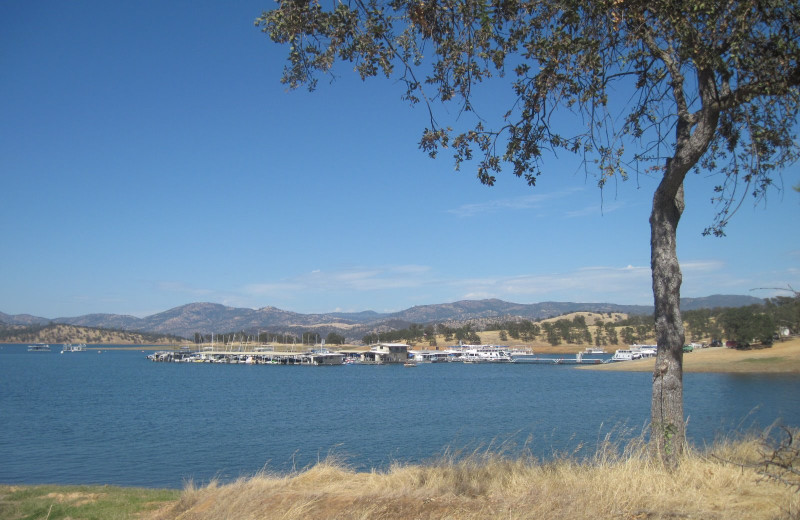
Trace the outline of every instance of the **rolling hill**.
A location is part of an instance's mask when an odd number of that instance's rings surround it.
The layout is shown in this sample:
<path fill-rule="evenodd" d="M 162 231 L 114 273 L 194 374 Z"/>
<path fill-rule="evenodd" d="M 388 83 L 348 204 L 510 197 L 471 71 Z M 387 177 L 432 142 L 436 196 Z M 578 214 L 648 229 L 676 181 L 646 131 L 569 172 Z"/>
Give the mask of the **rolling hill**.
<path fill-rule="evenodd" d="M 557 316 L 576 311 L 603 312 L 617 312 L 629 314 L 648 314 L 654 312 L 651 306 L 569 302 L 545 302 L 530 304 L 519 304 L 496 299 L 486 299 L 417 306 L 394 313 L 379 313 L 372 311 L 348 313 L 302 314 L 267 306 L 259 309 L 239 308 L 213 303 L 191 303 L 142 318 L 128 315 L 106 314 L 90 314 L 76 317 L 44 318 L 24 314 L 16 315 L 0 314 L 0 322 L 9 325 L 45 325 L 51 322 L 78 326 L 170 335 L 192 338 L 195 333 L 221 333 L 243 331 L 253 333 L 260 330 L 275 333 L 288 333 L 297 334 L 311 329 L 324 335 L 331 331 L 339 332 L 349 338 L 360 338 L 369 331 L 380 329 L 404 328 L 413 323 L 421 324 L 465 321 L 498 318 L 520 318 L 534 320 Z M 683 298 L 680 307 L 685 310 L 721 307 L 736 307 L 764 303 L 761 299 L 749 296 L 725 295 L 715 295 L 702 298 Z"/>

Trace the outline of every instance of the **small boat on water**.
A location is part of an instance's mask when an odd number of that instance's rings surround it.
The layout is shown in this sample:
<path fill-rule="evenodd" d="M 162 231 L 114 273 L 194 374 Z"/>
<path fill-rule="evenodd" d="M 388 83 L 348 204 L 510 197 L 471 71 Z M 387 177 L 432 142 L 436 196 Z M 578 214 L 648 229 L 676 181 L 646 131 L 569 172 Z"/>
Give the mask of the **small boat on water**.
<path fill-rule="evenodd" d="M 38 343 L 36 344 L 28 345 L 27 350 L 30 352 L 50 352 L 50 345 L 48 344 Z"/>
<path fill-rule="evenodd" d="M 85 351 L 86 344 L 80 344 L 72 345 L 74 344 L 65 343 L 62 347 L 61 354 L 65 353 L 76 352 L 81 352 Z"/>

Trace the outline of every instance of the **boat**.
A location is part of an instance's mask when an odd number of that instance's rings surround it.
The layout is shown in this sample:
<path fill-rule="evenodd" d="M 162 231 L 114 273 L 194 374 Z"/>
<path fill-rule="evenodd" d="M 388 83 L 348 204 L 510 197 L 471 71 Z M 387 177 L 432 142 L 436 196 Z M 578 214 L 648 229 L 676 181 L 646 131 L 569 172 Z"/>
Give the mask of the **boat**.
<path fill-rule="evenodd" d="M 606 352 L 604 349 L 597 347 L 588 347 L 584 350 L 583 354 L 590 354 L 588 355 L 597 354 L 606 354 Z"/>
<path fill-rule="evenodd" d="M 301 356 L 301 364 L 322 365 L 343 365 L 345 361 L 345 355 L 341 353 L 330 351 L 326 348 L 319 349 L 310 351 L 312 352 Z"/>
<path fill-rule="evenodd" d="M 409 355 L 413 355 L 413 361 L 417 363 L 436 363 L 449 361 L 451 356 L 448 352 L 442 351 L 421 351 L 417 352 L 413 351 L 409 351 Z"/>
<path fill-rule="evenodd" d="M 513 357 L 529 357 L 534 355 L 533 349 L 516 348 L 509 351 L 509 355 Z"/>
<path fill-rule="evenodd" d="M 508 351 L 500 347 L 488 345 L 483 345 L 469 346 L 465 345 L 462 349 L 461 353 L 460 360 L 467 363 L 485 363 L 489 362 L 498 363 L 507 363 L 514 362 L 514 360 Z"/>
<path fill-rule="evenodd" d="M 631 350 L 636 353 L 637 351 L 643 358 L 650 357 L 655 357 L 657 354 L 657 345 L 647 345 L 633 344 L 631 346 Z"/>
<path fill-rule="evenodd" d="M 68 352 L 80 352 L 85 351 L 86 344 L 80 344 L 72 345 L 74 344 L 65 343 L 62 347 L 61 354 Z"/>
<path fill-rule="evenodd" d="M 629 361 L 638 359 L 642 358 L 641 353 L 634 351 L 630 349 L 618 349 L 610 360 L 615 361 Z"/>
<path fill-rule="evenodd" d="M 28 345 L 27 351 L 31 352 L 50 352 L 50 345 L 48 344 L 39 343 L 37 344 Z"/>

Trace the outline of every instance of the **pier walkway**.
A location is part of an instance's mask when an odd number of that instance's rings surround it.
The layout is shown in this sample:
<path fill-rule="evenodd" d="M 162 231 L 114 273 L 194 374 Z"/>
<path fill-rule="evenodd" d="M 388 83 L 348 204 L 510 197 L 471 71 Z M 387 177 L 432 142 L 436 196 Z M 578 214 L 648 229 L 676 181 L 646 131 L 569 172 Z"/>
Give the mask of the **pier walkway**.
<path fill-rule="evenodd" d="M 241 351 L 229 351 L 207 350 L 200 351 L 182 350 L 175 351 L 160 351 L 147 356 L 151 361 L 158 362 L 216 363 L 229 364 L 269 364 L 292 365 L 340 365 L 344 363 L 345 355 L 341 353 L 325 351 L 326 350 L 297 352 L 265 350 Z"/>
<path fill-rule="evenodd" d="M 514 363 L 529 364 L 554 364 L 561 365 L 590 364 L 603 364 L 611 362 L 611 358 L 589 357 L 583 354 L 579 353 L 573 357 L 550 357 L 528 356 L 514 356 Z"/>

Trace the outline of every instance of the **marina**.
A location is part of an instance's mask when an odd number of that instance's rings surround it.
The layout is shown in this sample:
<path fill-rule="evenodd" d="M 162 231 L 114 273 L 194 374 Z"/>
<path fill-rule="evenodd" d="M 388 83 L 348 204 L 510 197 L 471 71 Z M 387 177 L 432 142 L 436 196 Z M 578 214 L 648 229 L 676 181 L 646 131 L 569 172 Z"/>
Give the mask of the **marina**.
<path fill-rule="evenodd" d="M 409 366 L 431 363 L 501 363 L 560 365 L 597 364 L 619 361 L 607 355 L 581 352 L 573 356 L 543 357 L 535 355 L 532 351 L 511 351 L 507 347 L 494 345 L 455 345 L 442 350 L 412 350 L 404 343 L 384 343 L 371 346 L 368 350 L 358 349 L 334 351 L 325 348 L 284 351 L 275 350 L 273 346 L 263 346 L 223 350 L 212 347 L 207 347 L 197 350 L 184 347 L 180 349 L 160 351 L 150 354 L 146 357 L 154 362 L 236 364 L 255 365 L 287 365 L 332 366 L 359 364 L 375 365 L 392 364 L 402 364 Z"/>
<path fill-rule="evenodd" d="M 258 365 L 262 364 L 279 365 L 302 365 L 331 366 L 344 364 L 345 354 L 323 350 L 315 350 L 304 352 L 286 352 L 258 349 L 251 351 L 232 351 L 204 350 L 199 352 L 185 349 L 171 351 L 160 351 L 146 356 L 150 360 L 156 362 L 209 363 Z"/>
<path fill-rule="evenodd" d="M 579 353 L 572 357 L 567 356 L 559 357 L 546 357 L 532 356 L 518 357 L 514 359 L 514 363 L 522 363 L 548 365 L 548 364 L 559 365 L 574 365 L 597 364 L 602 364 L 612 362 L 608 356 L 598 357 L 593 357 L 583 353 Z"/>

